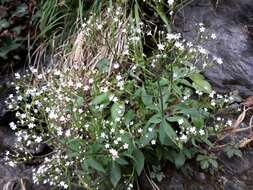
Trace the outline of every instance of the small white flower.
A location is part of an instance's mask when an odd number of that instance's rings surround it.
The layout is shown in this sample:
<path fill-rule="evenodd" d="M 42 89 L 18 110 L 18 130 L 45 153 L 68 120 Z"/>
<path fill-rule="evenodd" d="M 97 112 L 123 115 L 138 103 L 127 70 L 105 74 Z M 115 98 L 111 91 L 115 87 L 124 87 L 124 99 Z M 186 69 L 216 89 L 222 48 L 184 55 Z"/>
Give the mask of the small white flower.
<path fill-rule="evenodd" d="M 233 121 L 229 120 L 226 122 L 226 126 L 227 125 L 231 127 L 233 123 L 231 122 Z"/>
<path fill-rule="evenodd" d="M 159 43 L 161 44 L 157 44 L 158 48 L 158 50 L 164 50 L 165 46 L 166 45 Z"/>
<path fill-rule="evenodd" d="M 42 142 L 42 137 L 37 137 L 35 140 L 36 143 L 38 143 Z"/>
<path fill-rule="evenodd" d="M 201 136 L 205 135 L 205 132 L 202 128 L 200 131 L 199 129 L 199 133 Z"/>
<path fill-rule="evenodd" d="M 153 145 L 157 144 L 156 143 L 156 140 L 152 140 L 151 143 Z"/>
<path fill-rule="evenodd" d="M 111 153 L 113 161 L 114 160 L 117 158 L 118 158 L 118 154 L 117 150 L 116 150 L 112 148 L 108 151 Z"/>
<path fill-rule="evenodd" d="M 65 135 L 66 137 L 70 137 L 71 135 L 70 129 L 68 129 L 67 131 L 66 129 Z"/>
<path fill-rule="evenodd" d="M 119 67 L 119 65 L 120 64 L 117 63 L 113 64 L 113 68 L 116 69 L 120 68 Z"/>
<path fill-rule="evenodd" d="M 142 133 L 144 131 L 141 129 L 136 130 L 139 132 L 137 133 Z"/>
<path fill-rule="evenodd" d="M 181 125 L 184 123 L 184 118 L 183 120 L 182 118 L 178 120 L 178 124 Z"/>
<path fill-rule="evenodd" d="M 187 138 L 188 139 L 186 135 L 184 133 L 180 138 L 181 141 L 183 142 L 187 142 Z"/>
<path fill-rule="evenodd" d="M 85 85 L 83 89 L 85 90 L 83 91 L 87 91 L 91 88 L 87 85 Z"/>
<path fill-rule="evenodd" d="M 195 134 L 196 132 L 196 128 L 194 127 L 190 127 L 189 131 L 191 132 L 189 133 Z"/>
<path fill-rule="evenodd" d="M 216 60 L 218 64 L 222 64 L 223 62 L 224 61 L 220 58 L 217 58 Z"/>
<path fill-rule="evenodd" d="M 10 122 L 12 123 L 9 123 L 9 125 L 12 130 L 16 130 L 17 128 L 16 124 L 14 122 Z"/>
<path fill-rule="evenodd" d="M 206 28 L 205 30 L 205 27 L 201 26 L 199 30 L 201 31 L 199 32 L 205 32 Z"/>
<path fill-rule="evenodd" d="M 174 3 L 174 0 L 168 0 L 167 2 L 171 7 Z"/>
<path fill-rule="evenodd" d="M 39 80 L 43 78 L 43 75 L 41 74 L 40 73 L 37 77 Z"/>
<path fill-rule="evenodd" d="M 29 123 L 28 126 L 29 130 L 30 129 L 34 128 L 35 124 L 31 123 Z"/>
<path fill-rule="evenodd" d="M 129 146 L 126 142 L 123 146 L 123 149 L 128 149 L 128 145 Z"/>
<path fill-rule="evenodd" d="M 21 77 L 19 73 L 15 73 L 15 77 L 16 79 L 20 79 Z"/>
<path fill-rule="evenodd" d="M 211 34 L 211 39 L 216 39 L 217 38 L 216 34 L 212 33 L 214 34 Z"/>

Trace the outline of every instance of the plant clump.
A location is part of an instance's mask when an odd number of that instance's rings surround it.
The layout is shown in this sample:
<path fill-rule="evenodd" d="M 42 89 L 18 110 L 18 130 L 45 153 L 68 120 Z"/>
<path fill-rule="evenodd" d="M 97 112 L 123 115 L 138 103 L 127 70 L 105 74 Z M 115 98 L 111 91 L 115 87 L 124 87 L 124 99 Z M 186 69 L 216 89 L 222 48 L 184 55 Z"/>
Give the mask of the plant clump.
<path fill-rule="evenodd" d="M 211 63 L 209 53 L 198 43 L 187 42 L 179 33 L 172 33 L 169 29 L 169 20 L 161 7 L 166 7 L 173 11 L 173 5 L 172 1 L 165 2 L 147 1 L 147 5 L 157 13 L 166 26 L 161 27 L 142 19 L 140 5 L 136 1 L 131 8 L 125 3 L 106 4 L 99 14 L 91 14 L 80 26 L 79 33 L 68 38 L 65 45 L 58 48 L 55 57 L 57 64 L 46 67 L 31 67 L 25 75 L 15 74 L 16 80 L 16 95 L 11 95 L 7 101 L 10 110 L 15 110 L 17 121 L 10 122 L 10 127 L 14 130 L 17 137 L 15 149 L 7 153 L 5 159 L 12 166 L 21 163 L 39 162 L 41 164 L 34 170 L 33 177 L 34 183 L 44 183 L 56 188 L 69 189 L 74 186 L 79 186 L 88 189 L 133 189 L 134 185 L 138 186 L 137 178 L 146 167 L 161 168 L 167 160 L 178 168 L 184 165 L 186 160 L 196 158 L 200 163 L 202 168 L 217 167 L 215 156 L 211 151 L 212 143 L 209 137 L 216 134 L 218 129 L 207 125 L 207 120 L 219 109 L 233 101 L 233 97 L 218 95 L 201 73 L 200 64 L 204 68 L 211 64 L 222 64 L 222 58 L 214 58 Z M 51 151 L 46 154 L 39 155 L 31 151 L 42 143 L 50 147 Z M 215 34 L 208 34 L 201 23 L 199 27 L 200 36 L 215 39 Z"/>

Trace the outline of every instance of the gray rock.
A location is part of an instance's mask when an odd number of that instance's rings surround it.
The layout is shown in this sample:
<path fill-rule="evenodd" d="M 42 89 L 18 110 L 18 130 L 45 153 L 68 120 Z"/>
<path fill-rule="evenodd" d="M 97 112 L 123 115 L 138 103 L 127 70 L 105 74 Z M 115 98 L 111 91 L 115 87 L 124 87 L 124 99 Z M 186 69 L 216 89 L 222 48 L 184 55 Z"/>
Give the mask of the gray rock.
<path fill-rule="evenodd" d="M 253 36 L 252 30 L 253 18 L 253 1 L 249 0 L 219 0 L 217 6 L 214 5 L 213 1 L 207 0 L 194 0 L 193 2 L 181 9 L 175 16 L 174 27 L 176 31 L 181 32 L 186 39 L 190 41 L 195 41 L 197 34 L 196 29 L 196 25 L 201 22 L 205 25 L 209 32 L 217 34 L 217 40 L 209 40 L 205 42 L 203 46 L 208 49 L 211 55 L 223 58 L 224 64 L 207 69 L 204 73 L 214 86 L 217 91 L 222 92 L 229 92 L 237 90 L 243 96 L 249 96 L 253 94 Z"/>

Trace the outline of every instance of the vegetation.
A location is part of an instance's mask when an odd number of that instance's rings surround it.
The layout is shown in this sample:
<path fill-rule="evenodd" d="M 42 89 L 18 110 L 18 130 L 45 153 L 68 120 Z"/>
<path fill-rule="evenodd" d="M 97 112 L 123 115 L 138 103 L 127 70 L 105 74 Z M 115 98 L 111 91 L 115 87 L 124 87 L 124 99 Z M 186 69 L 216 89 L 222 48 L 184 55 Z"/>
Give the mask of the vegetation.
<path fill-rule="evenodd" d="M 10 122 L 10 127 L 16 132 L 17 142 L 14 150 L 6 153 L 6 159 L 11 166 L 21 163 L 29 163 L 40 162 L 39 167 L 34 170 L 33 179 L 35 183 L 43 182 L 57 189 L 61 188 L 70 189 L 75 186 L 84 187 L 88 189 L 131 189 L 138 186 L 138 177 L 145 169 L 153 180 L 163 180 L 162 168 L 169 162 L 178 168 L 182 167 L 187 159 L 197 159 L 202 169 L 217 168 L 218 164 L 213 150 L 214 146 L 210 138 L 217 135 L 220 129 L 207 123 L 208 118 L 212 117 L 215 112 L 233 101 L 233 97 L 223 96 L 215 93 L 210 85 L 201 74 L 201 69 L 216 64 L 222 64 L 222 59 L 213 57 L 211 63 L 208 51 L 201 47 L 201 43 L 204 39 L 215 40 L 215 34 L 209 34 L 201 22 L 198 27 L 199 36 L 195 43 L 188 42 L 180 35 L 171 31 L 171 16 L 181 2 L 147 0 L 142 2 L 138 1 L 95 1 L 90 7 L 86 1 L 41 1 L 39 8 L 41 16 L 39 20 L 40 32 L 36 39 L 45 38 L 39 42 L 53 53 L 54 64 L 30 66 L 29 71 L 25 75 L 15 74 L 16 80 L 16 95 L 11 95 L 7 101 L 10 110 L 15 110 L 17 121 Z M 36 148 L 45 143 L 51 150 L 42 155 L 36 153 Z M 230 155 L 240 155 L 237 149 L 227 149 Z"/>

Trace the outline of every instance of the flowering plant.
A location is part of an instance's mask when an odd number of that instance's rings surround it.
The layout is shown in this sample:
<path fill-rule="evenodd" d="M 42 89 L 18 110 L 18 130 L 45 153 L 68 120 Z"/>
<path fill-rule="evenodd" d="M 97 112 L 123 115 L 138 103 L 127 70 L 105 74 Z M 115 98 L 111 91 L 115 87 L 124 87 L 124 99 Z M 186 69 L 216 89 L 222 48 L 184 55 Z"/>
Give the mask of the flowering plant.
<path fill-rule="evenodd" d="M 212 145 L 208 138 L 213 132 L 212 128 L 207 128 L 205 121 L 219 106 L 221 102 L 227 102 L 231 101 L 228 97 L 222 98 L 218 97 L 196 66 L 201 61 L 206 66 L 208 62 L 208 52 L 200 46 L 186 41 L 179 34 L 158 30 L 147 23 L 141 21 L 138 4 L 135 4 L 134 9 L 127 18 L 123 8 L 119 7 L 110 7 L 99 16 L 95 15 L 91 16 L 82 26 L 74 42 L 72 37 L 68 42 L 73 44 L 72 49 L 66 54 L 66 47 L 61 48 L 56 56 L 57 64 L 42 68 L 31 67 L 29 72 L 21 77 L 17 72 L 16 96 L 11 95 L 8 100 L 9 108 L 16 111 L 18 121 L 10 123 L 10 127 L 16 131 L 17 140 L 16 150 L 7 154 L 6 160 L 12 165 L 22 162 L 39 161 L 41 166 L 34 170 L 33 179 L 35 183 L 42 182 L 50 185 L 67 189 L 73 186 L 80 186 L 89 189 L 101 189 L 113 187 L 117 189 L 132 189 L 136 177 L 140 175 L 146 165 L 168 161 L 172 162 L 177 167 L 181 167 L 186 160 L 206 152 L 206 147 Z M 46 154 L 39 155 L 33 150 L 45 143 L 51 150 Z M 215 58 L 214 62 L 220 63 L 221 59 Z M 201 25 L 202 33 L 204 27 Z"/>

